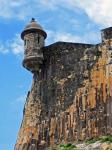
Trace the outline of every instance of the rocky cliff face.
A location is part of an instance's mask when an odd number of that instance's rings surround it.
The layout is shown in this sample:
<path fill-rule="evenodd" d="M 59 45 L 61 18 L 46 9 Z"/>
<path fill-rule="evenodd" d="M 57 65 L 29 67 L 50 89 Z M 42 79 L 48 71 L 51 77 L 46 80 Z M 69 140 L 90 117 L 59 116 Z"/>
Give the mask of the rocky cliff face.
<path fill-rule="evenodd" d="M 24 109 L 23 118 L 16 145 L 15 146 L 15 150 L 43 150 L 47 147 L 59 144 L 64 141 L 65 142 L 72 142 L 80 140 L 88 139 L 99 136 L 99 135 L 112 134 L 112 82 L 112 77 L 111 73 L 112 69 L 111 65 L 110 60 L 109 48 L 112 43 L 110 39 L 109 41 L 102 44 L 97 45 L 93 45 L 72 43 L 59 42 L 44 48 L 43 50 L 44 56 L 44 61 L 38 74 L 34 73 L 33 82 L 31 90 L 28 94 Z"/>

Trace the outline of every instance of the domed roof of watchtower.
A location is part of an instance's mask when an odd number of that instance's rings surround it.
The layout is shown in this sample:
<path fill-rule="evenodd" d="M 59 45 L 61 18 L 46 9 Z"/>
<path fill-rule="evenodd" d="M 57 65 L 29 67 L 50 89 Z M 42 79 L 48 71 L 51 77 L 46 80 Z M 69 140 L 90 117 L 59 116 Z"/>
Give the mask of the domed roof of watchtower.
<path fill-rule="evenodd" d="M 25 28 L 21 34 L 21 38 L 24 39 L 24 35 L 31 32 L 37 32 L 45 37 L 44 38 L 48 37 L 47 36 L 46 32 L 44 30 L 41 26 L 42 25 L 40 25 L 36 22 L 34 18 L 32 18 L 32 20 L 30 22 Z"/>

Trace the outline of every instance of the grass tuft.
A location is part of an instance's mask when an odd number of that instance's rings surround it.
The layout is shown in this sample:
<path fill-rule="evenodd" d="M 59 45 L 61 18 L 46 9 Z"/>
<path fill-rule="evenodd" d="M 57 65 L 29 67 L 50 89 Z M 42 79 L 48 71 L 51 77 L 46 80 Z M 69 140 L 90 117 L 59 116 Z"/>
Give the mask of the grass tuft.
<path fill-rule="evenodd" d="M 99 138 L 102 143 L 107 142 L 108 142 L 112 143 L 112 135 L 106 135 L 108 136 L 103 136 Z"/>
<path fill-rule="evenodd" d="M 74 150 L 75 147 L 76 149 L 76 146 L 70 143 L 66 144 L 64 144 L 60 145 L 59 150 Z"/>

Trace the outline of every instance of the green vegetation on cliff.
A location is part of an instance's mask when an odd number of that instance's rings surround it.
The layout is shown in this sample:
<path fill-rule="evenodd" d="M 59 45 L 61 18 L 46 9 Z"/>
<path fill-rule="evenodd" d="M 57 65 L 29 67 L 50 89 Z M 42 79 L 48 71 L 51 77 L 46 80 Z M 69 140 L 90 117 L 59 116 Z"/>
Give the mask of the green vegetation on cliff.
<path fill-rule="evenodd" d="M 108 135 L 106 136 L 102 136 L 97 138 L 91 139 L 85 141 L 81 144 L 82 143 L 77 143 L 76 145 L 72 144 L 71 143 L 58 145 L 58 146 L 52 149 L 53 150 L 76 150 L 74 149 L 78 150 L 80 147 L 81 145 L 81 148 L 85 148 L 84 149 L 85 150 L 86 147 L 87 150 L 89 150 L 94 147 L 98 148 L 99 146 L 101 149 L 102 150 L 112 150 L 111 147 L 112 149 L 112 135 Z M 102 146 L 106 148 L 102 149 Z"/>
<path fill-rule="evenodd" d="M 86 143 L 89 144 L 95 143 L 97 141 L 101 141 L 101 143 L 108 142 L 112 143 L 112 135 L 108 135 L 106 136 L 102 136 L 94 139 L 86 140 Z"/>
<path fill-rule="evenodd" d="M 77 147 L 73 144 L 69 143 L 67 144 L 62 144 L 57 147 L 58 148 L 54 148 L 51 150 L 75 150 L 73 149 Z"/>

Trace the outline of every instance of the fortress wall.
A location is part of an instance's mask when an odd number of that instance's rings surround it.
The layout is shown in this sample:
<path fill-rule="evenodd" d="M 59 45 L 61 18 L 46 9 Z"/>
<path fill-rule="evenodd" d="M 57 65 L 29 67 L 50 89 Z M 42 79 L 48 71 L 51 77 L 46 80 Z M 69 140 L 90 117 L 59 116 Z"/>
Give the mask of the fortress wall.
<path fill-rule="evenodd" d="M 34 74 L 33 82 L 31 90 L 28 95 L 24 110 L 24 114 L 16 145 L 14 150 L 43 150 L 47 147 L 64 142 L 71 142 L 88 139 L 102 135 L 108 134 L 112 134 L 112 83 L 111 71 L 110 58 L 108 51 L 108 43 L 105 43 L 94 46 L 94 45 L 77 44 L 67 43 L 58 43 L 44 48 L 44 62 L 39 73 L 40 74 Z"/>

